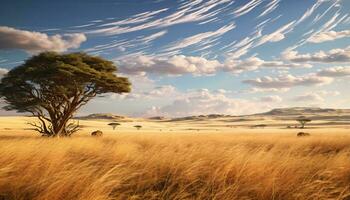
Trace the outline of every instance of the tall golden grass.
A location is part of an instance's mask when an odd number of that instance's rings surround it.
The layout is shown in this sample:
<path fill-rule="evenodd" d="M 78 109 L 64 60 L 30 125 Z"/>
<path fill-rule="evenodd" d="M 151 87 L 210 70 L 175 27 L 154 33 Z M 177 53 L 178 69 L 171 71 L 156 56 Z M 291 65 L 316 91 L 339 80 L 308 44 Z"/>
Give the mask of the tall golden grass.
<path fill-rule="evenodd" d="M 267 135 L 249 134 L 245 135 L 227 134 L 143 134 L 130 135 L 125 134 L 100 138 L 80 137 L 61 139 L 55 139 L 23 137 L 0 137 L 0 199 L 28 199 L 49 200 L 60 199 L 68 200 L 72 199 L 89 200 L 122 199 L 210 199 L 255 199 L 259 200 L 272 199 L 280 199 L 284 200 L 295 199 L 350 199 L 350 136 L 328 136 L 322 135 L 300 138 L 290 135 L 281 135 L 273 134 Z"/>

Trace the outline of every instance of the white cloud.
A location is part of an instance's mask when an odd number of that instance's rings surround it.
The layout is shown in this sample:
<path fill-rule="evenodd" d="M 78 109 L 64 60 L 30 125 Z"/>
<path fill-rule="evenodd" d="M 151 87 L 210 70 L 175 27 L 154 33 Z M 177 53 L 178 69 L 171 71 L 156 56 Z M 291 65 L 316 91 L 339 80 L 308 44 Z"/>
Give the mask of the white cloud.
<path fill-rule="evenodd" d="M 142 37 L 140 40 L 140 42 L 147 43 L 149 43 L 165 35 L 166 33 L 167 35 L 167 31 L 165 30 L 163 31 L 162 31 L 152 34 L 148 36 Z"/>
<path fill-rule="evenodd" d="M 314 35 L 307 40 L 308 42 L 313 43 L 320 43 L 328 41 L 332 41 L 338 39 L 349 37 L 350 37 L 350 30 L 346 30 L 342 31 L 338 31 L 340 32 L 332 31 L 322 32 Z"/>
<path fill-rule="evenodd" d="M 310 68 L 313 66 L 309 64 L 289 63 L 291 62 L 287 63 L 280 61 L 266 61 L 261 59 L 257 57 L 251 57 L 244 60 L 228 59 L 225 62 L 225 66 L 224 64 L 223 70 L 235 73 L 240 73 L 246 71 L 252 71 L 256 70 L 260 68 L 274 68 L 280 69 L 301 68 Z"/>
<path fill-rule="evenodd" d="M 255 46 L 253 46 L 254 42 L 262 36 L 262 32 L 261 28 L 257 28 L 257 30 L 252 33 L 250 37 L 246 37 L 243 39 L 237 42 L 236 41 L 232 47 L 233 48 L 227 49 L 228 53 L 227 53 L 230 58 L 234 58 L 236 59 L 248 53 L 250 49 L 251 49 Z"/>
<path fill-rule="evenodd" d="M 251 1 L 244 5 L 238 8 L 234 11 L 235 16 L 238 17 L 246 14 L 253 10 L 253 9 L 262 3 L 262 0 L 251 0 Z"/>
<path fill-rule="evenodd" d="M 245 91 L 242 92 L 249 93 L 272 93 L 270 92 L 279 93 L 283 93 L 289 91 L 290 88 L 260 88 L 254 87 L 249 89 Z"/>
<path fill-rule="evenodd" d="M 157 74 L 164 75 L 182 75 L 186 74 L 199 75 L 213 75 L 220 71 L 230 72 L 235 74 L 250 71 L 255 71 L 262 68 L 279 69 L 306 68 L 312 68 L 311 64 L 285 62 L 277 60 L 273 61 L 266 61 L 254 56 L 244 60 L 226 59 L 224 63 L 221 63 L 217 60 L 209 60 L 203 57 L 199 57 L 178 55 L 168 57 L 143 55 L 137 55 L 135 56 L 127 57 L 117 60 L 120 72 L 127 74 L 136 75 Z"/>
<path fill-rule="evenodd" d="M 319 76 L 332 77 L 337 77 L 350 76 L 350 67 L 348 66 L 337 66 L 335 67 L 327 68 L 319 71 L 318 74 Z"/>
<path fill-rule="evenodd" d="M 0 26 L 0 49 L 20 49 L 30 53 L 37 53 L 43 51 L 53 51 L 62 52 L 72 48 L 79 48 L 80 44 L 86 40 L 85 35 L 80 33 L 68 34 L 58 35 L 58 34 L 50 36 L 44 33 L 27 31 L 16 29 L 9 27 L 4 26 Z"/>
<path fill-rule="evenodd" d="M 316 53 L 310 54 L 311 53 L 304 54 L 300 54 L 296 51 L 286 51 L 281 54 L 283 58 L 292 62 L 307 62 L 328 63 L 337 63 L 350 62 L 350 47 L 348 47 L 344 49 L 333 49 L 327 52 L 323 51 L 320 51 Z"/>
<path fill-rule="evenodd" d="M 316 92 L 316 93 L 322 96 L 339 96 L 340 94 L 340 92 L 335 90 L 332 91 L 323 90 Z"/>
<path fill-rule="evenodd" d="M 309 42 L 310 38 L 313 38 L 317 35 L 320 34 L 329 32 L 339 24 L 346 18 L 348 14 L 341 16 L 340 12 L 337 11 L 333 16 L 325 22 L 323 24 L 318 30 L 314 30 L 308 31 L 309 32 L 303 34 L 303 36 L 309 35 L 311 35 L 306 38 L 303 38 L 298 42 L 294 45 L 286 49 L 288 50 L 284 51 L 287 52 L 294 50 L 299 47 Z M 312 40 L 314 39 L 310 39 Z"/>
<path fill-rule="evenodd" d="M 280 0 L 274 0 L 270 1 L 265 7 L 265 9 L 258 17 L 258 18 L 262 17 L 272 12 L 273 11 L 279 6 Z"/>
<path fill-rule="evenodd" d="M 298 102 L 321 102 L 325 100 L 319 95 L 315 93 L 307 93 L 309 94 L 305 94 L 294 97 L 292 100 Z"/>
<path fill-rule="evenodd" d="M 170 85 L 164 85 L 160 86 L 153 86 L 155 87 L 147 91 L 139 91 L 141 90 L 135 91 L 130 92 L 132 93 L 126 93 L 118 95 L 114 95 L 112 98 L 122 99 L 133 100 L 141 100 L 162 98 L 162 99 L 166 97 L 169 98 L 174 97 L 178 92 L 176 88 L 174 86 Z"/>
<path fill-rule="evenodd" d="M 201 90 L 187 92 L 182 94 L 178 99 L 174 100 L 171 104 L 161 107 L 156 107 L 154 106 L 145 113 L 143 114 L 146 116 L 161 116 L 178 117 L 198 115 L 206 114 L 230 114 L 234 115 L 243 114 L 249 114 L 266 111 L 271 109 L 271 105 L 266 102 L 258 102 L 247 100 L 230 98 L 224 94 L 220 93 L 212 92 L 207 89 L 199 89 Z"/>
<path fill-rule="evenodd" d="M 147 56 L 140 56 L 128 58 L 119 61 L 119 66 L 120 72 L 127 74 L 144 74 L 148 73 L 166 75 L 181 75 L 185 74 L 204 75 L 212 75 L 223 65 L 216 60 L 208 60 L 204 58 L 200 57 L 194 57 L 181 55 L 177 55 L 167 58 Z"/>
<path fill-rule="evenodd" d="M 271 33 L 267 35 L 265 35 L 259 40 L 255 46 L 259 46 L 267 42 L 277 42 L 283 40 L 285 38 L 285 34 L 286 34 L 293 30 L 294 24 L 295 26 L 295 21 L 293 21 L 289 23 L 284 25 L 278 29 L 274 32 Z"/>
<path fill-rule="evenodd" d="M 310 74 L 302 76 L 285 75 L 281 75 L 275 78 L 267 76 L 259 78 L 247 80 L 244 80 L 243 82 L 252 86 L 260 88 L 289 88 L 297 86 L 315 86 L 327 84 L 331 83 L 333 79 L 332 78 L 324 77 L 320 77 L 314 74 Z"/>
<path fill-rule="evenodd" d="M 326 1 L 324 0 L 317 0 L 315 4 L 310 8 L 306 10 L 306 11 L 297 22 L 297 24 L 301 23 L 302 22 L 312 15 L 315 10 L 324 2 Z"/>
<path fill-rule="evenodd" d="M 154 88 L 155 89 L 151 91 L 144 94 L 151 96 L 164 97 L 164 95 L 168 95 L 174 93 L 176 90 L 177 89 L 173 86 L 169 85 L 166 85 L 162 86 L 158 86 Z"/>
<path fill-rule="evenodd" d="M 182 41 L 177 42 L 174 44 L 172 44 L 167 48 L 163 51 L 174 51 L 197 44 L 204 41 L 209 40 L 213 40 L 216 38 L 221 36 L 226 33 L 235 28 L 235 24 L 229 24 L 231 25 L 226 25 L 215 31 L 206 32 L 197 34 L 186 38 L 181 40 Z"/>
<path fill-rule="evenodd" d="M 225 4 L 229 5 L 233 1 L 229 0 L 209 0 L 207 1 L 197 0 L 195 1 L 188 1 L 184 2 L 182 6 L 178 7 L 175 12 L 157 19 L 155 18 L 158 14 L 167 10 L 167 8 L 156 11 L 151 11 L 144 13 L 138 14 L 128 19 L 121 20 L 113 22 L 110 22 L 100 25 L 101 27 L 94 30 L 87 31 L 87 33 L 95 34 L 114 35 L 126 33 L 148 29 L 157 28 L 162 28 L 175 25 L 184 23 L 204 21 L 213 18 L 221 12 L 225 7 L 219 6 Z"/>
<path fill-rule="evenodd" d="M 282 98 L 279 96 L 275 95 L 271 95 L 269 96 L 265 96 L 260 98 L 259 101 L 263 102 L 272 103 L 277 103 L 282 102 Z"/>

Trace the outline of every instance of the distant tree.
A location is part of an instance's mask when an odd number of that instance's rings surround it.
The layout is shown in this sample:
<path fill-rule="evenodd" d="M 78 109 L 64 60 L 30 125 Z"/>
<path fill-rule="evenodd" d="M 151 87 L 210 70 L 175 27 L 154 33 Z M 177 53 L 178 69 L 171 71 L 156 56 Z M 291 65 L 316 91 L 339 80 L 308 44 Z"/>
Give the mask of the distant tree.
<path fill-rule="evenodd" d="M 112 126 L 112 127 L 114 131 L 116 127 L 122 124 L 116 122 L 112 122 L 112 123 L 107 124 L 111 126 Z"/>
<path fill-rule="evenodd" d="M 140 125 L 135 125 L 134 127 L 138 130 L 139 130 L 143 127 Z"/>
<path fill-rule="evenodd" d="M 304 128 L 306 123 L 313 121 L 312 120 L 303 116 L 301 116 L 295 120 L 300 123 L 301 126 L 300 127 L 302 130 Z"/>
<path fill-rule="evenodd" d="M 31 123 L 35 130 L 45 136 L 56 137 L 69 136 L 78 130 L 79 126 L 69 122 L 75 112 L 93 98 L 104 93 L 120 93 L 129 92 L 131 85 L 127 78 L 116 76 L 117 69 L 113 63 L 98 57 L 91 56 L 81 53 L 59 54 L 51 52 L 46 52 L 32 57 L 23 64 L 9 71 L 2 79 L 0 83 L 0 96 L 4 99 L 7 104 L 3 109 L 10 110 L 17 110 L 17 112 L 30 113 L 39 119 L 39 124 L 35 123 Z"/>

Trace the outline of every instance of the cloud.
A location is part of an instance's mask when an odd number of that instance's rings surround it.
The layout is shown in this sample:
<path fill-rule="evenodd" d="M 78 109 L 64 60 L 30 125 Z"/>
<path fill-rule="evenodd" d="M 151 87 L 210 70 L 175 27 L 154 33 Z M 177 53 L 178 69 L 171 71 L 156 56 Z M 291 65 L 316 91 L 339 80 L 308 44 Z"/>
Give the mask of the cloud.
<path fill-rule="evenodd" d="M 231 98 L 226 95 L 222 93 L 213 92 L 207 89 L 199 89 L 201 90 L 191 91 L 183 94 L 171 103 L 171 104 L 160 107 L 151 107 L 148 111 L 144 113 L 144 116 L 161 116 L 178 117 L 198 115 L 217 114 L 229 114 L 233 115 L 244 114 L 250 114 L 258 112 L 262 112 L 271 109 L 271 104 L 264 102 L 257 102 L 249 100 L 237 99 Z"/>
<path fill-rule="evenodd" d="M 289 91 L 290 88 L 258 88 L 254 87 L 253 88 L 249 88 L 249 89 L 242 92 L 249 93 L 269 93 L 273 92 L 278 93 L 283 93 Z"/>
<path fill-rule="evenodd" d="M 289 22 L 291 23 L 286 24 L 278 29 L 274 32 L 271 33 L 264 36 L 259 40 L 255 46 L 259 46 L 265 43 L 270 42 L 277 42 L 283 40 L 285 38 L 285 34 L 286 34 L 293 30 L 294 24 L 295 26 L 295 21 Z"/>
<path fill-rule="evenodd" d="M 147 43 L 151 42 L 165 35 L 167 32 L 166 30 L 162 31 L 161 31 L 150 35 L 142 38 L 141 37 L 140 42 Z"/>
<path fill-rule="evenodd" d="M 280 0 L 274 0 L 270 1 L 265 7 L 265 9 L 258 17 L 258 18 L 262 17 L 272 12 L 279 6 Z"/>
<path fill-rule="evenodd" d="M 100 25 L 100 27 L 94 30 L 87 31 L 87 33 L 92 34 L 114 35 L 149 29 L 163 28 L 179 24 L 194 22 L 204 21 L 213 18 L 219 14 L 225 7 L 221 6 L 221 5 L 225 4 L 229 5 L 233 2 L 230 0 L 214 0 L 204 1 L 198 0 L 200 1 L 186 1 L 172 13 L 161 17 L 158 16 L 159 13 L 162 13 L 168 10 L 167 8 L 155 11 L 151 11 L 143 13 L 138 14 L 133 16 L 128 19 L 120 20 L 114 22 L 110 22 Z"/>
<path fill-rule="evenodd" d="M 314 74 L 309 74 L 307 75 L 301 76 L 285 75 L 281 75 L 275 78 L 274 78 L 267 76 L 259 78 L 253 79 L 245 80 L 242 82 L 259 88 L 289 88 L 299 86 L 317 86 L 331 83 L 333 79 L 328 77 L 320 77 Z"/>
<path fill-rule="evenodd" d="M 349 37 L 350 37 L 350 30 L 346 30 L 342 31 L 338 31 L 340 32 L 332 31 L 322 32 L 314 35 L 307 40 L 308 42 L 313 43 L 320 43 L 328 41 L 332 41 L 338 39 Z"/>
<path fill-rule="evenodd" d="M 120 72 L 127 74 L 143 74 L 149 73 L 153 74 L 170 75 L 182 75 L 186 74 L 203 75 L 212 75 L 223 65 L 216 60 L 208 60 L 204 58 L 200 57 L 194 57 L 190 56 L 178 55 L 167 58 L 147 56 L 141 56 L 133 57 L 120 60 L 118 65 Z"/>
<path fill-rule="evenodd" d="M 337 11 L 332 17 L 325 22 L 324 22 L 322 26 L 317 30 L 312 29 L 312 30 L 305 33 L 304 32 L 303 36 L 311 35 L 309 37 L 303 38 L 298 42 L 292 46 L 288 48 L 287 49 L 285 52 L 291 51 L 311 41 L 308 40 L 314 40 L 315 35 L 317 37 L 318 34 L 327 33 L 329 32 L 339 24 L 346 18 L 348 14 L 341 16 L 340 12 Z M 314 39 L 311 39 L 312 38 Z"/>
<path fill-rule="evenodd" d="M 309 94 L 305 94 L 297 96 L 291 100 L 298 102 L 321 102 L 325 100 L 319 95 L 314 93 L 307 93 Z"/>
<path fill-rule="evenodd" d="M 178 92 L 174 86 L 170 85 L 163 85 L 161 86 L 156 86 L 150 90 L 149 91 L 145 91 L 133 92 L 132 93 L 119 95 L 120 98 L 123 99 L 127 99 L 134 100 L 138 99 L 139 100 L 152 99 L 168 97 L 171 97 L 177 94 Z"/>
<path fill-rule="evenodd" d="M 256 70 L 260 68 L 275 68 L 280 69 L 301 68 L 311 68 L 312 66 L 308 64 L 291 63 L 287 63 L 280 61 L 266 61 L 254 56 L 244 60 L 228 59 L 227 59 L 223 68 L 224 71 L 227 71 L 235 73 L 240 73 L 246 71 L 251 71 Z"/>
<path fill-rule="evenodd" d="M 310 92 L 300 95 L 298 95 L 291 99 L 292 101 L 297 102 L 310 102 L 314 104 L 315 106 L 315 103 L 323 102 L 325 101 L 324 97 L 325 98 L 333 96 L 334 97 L 340 95 L 340 92 L 338 91 L 332 91 L 322 90 L 320 91 L 316 91 Z"/>
<path fill-rule="evenodd" d="M 336 66 L 338 67 L 327 68 L 320 71 L 318 73 L 319 76 L 330 77 L 339 77 L 350 76 L 350 66 Z"/>
<path fill-rule="evenodd" d="M 315 4 L 310 8 L 306 10 L 306 11 L 297 22 L 297 24 L 299 24 L 305 20 L 312 15 L 315 10 L 324 2 L 326 2 L 326 0 L 317 0 Z"/>
<path fill-rule="evenodd" d="M 259 101 L 264 102 L 273 103 L 277 103 L 282 102 L 282 98 L 279 96 L 275 95 L 271 95 L 269 96 L 265 96 L 260 98 Z"/>
<path fill-rule="evenodd" d="M 142 55 L 135 55 L 137 56 L 127 57 L 116 61 L 119 67 L 119 71 L 126 74 L 137 75 L 155 74 L 166 75 L 183 75 L 187 74 L 198 75 L 213 75 L 220 71 L 235 73 L 235 74 L 249 71 L 253 71 L 264 68 L 277 69 L 307 68 L 311 68 L 313 65 L 278 61 L 266 61 L 254 56 L 244 60 L 226 59 L 224 63 L 222 63 L 217 60 L 209 60 L 203 57 L 199 57 L 180 55 L 169 56 L 169 57 Z"/>
<path fill-rule="evenodd" d="M 13 49 L 20 49 L 25 51 L 29 53 L 36 53 L 44 51 L 52 51 L 63 52 L 69 49 L 74 48 L 79 48 L 80 44 L 86 40 L 85 35 L 80 33 L 69 34 L 59 35 L 58 34 L 50 36 L 44 33 L 27 31 L 4 26 L 0 26 L 0 50 Z"/>
<path fill-rule="evenodd" d="M 215 31 L 206 32 L 197 34 L 186 38 L 169 46 L 169 47 L 164 50 L 165 51 L 173 51 L 197 44 L 206 40 L 207 40 L 211 39 L 212 40 L 223 35 L 236 27 L 235 24 L 231 24 L 222 27 L 219 29 Z"/>
<path fill-rule="evenodd" d="M 253 9 L 262 3 L 262 0 L 251 0 L 250 2 L 238 8 L 234 11 L 235 16 L 238 17 L 246 14 L 253 10 Z"/>
<path fill-rule="evenodd" d="M 334 91 L 320 90 L 322 91 L 318 91 L 317 93 L 322 96 L 338 96 L 341 94 L 339 93 L 341 92 L 337 91 L 332 90 Z"/>
<path fill-rule="evenodd" d="M 282 53 L 282 58 L 283 58 L 292 62 L 307 62 L 328 63 L 343 63 L 350 62 L 350 47 L 348 47 L 344 49 L 333 49 L 327 52 L 323 51 L 320 51 L 316 53 L 310 54 L 309 53 L 305 54 L 300 54 L 296 51 L 286 51 Z"/>
<path fill-rule="evenodd" d="M 249 37 L 245 37 L 245 38 L 237 42 L 235 42 L 231 45 L 234 45 L 229 49 L 226 51 L 229 53 L 227 53 L 230 58 L 236 58 L 236 59 L 246 54 L 249 50 L 253 48 L 253 43 L 262 36 L 262 30 L 261 28 L 257 28 Z"/>

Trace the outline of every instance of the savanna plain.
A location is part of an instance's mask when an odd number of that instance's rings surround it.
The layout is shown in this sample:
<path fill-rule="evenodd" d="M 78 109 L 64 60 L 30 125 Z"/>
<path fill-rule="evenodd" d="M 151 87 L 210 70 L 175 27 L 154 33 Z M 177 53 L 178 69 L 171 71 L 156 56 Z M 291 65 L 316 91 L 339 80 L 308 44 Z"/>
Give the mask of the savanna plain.
<path fill-rule="evenodd" d="M 0 200 L 29 199 L 47 200 L 58 199 L 66 200 L 145 199 L 254 199 L 258 200 L 277 199 L 350 199 L 350 137 L 348 124 L 340 122 L 325 121 L 323 117 L 315 118 L 304 130 L 312 136 L 300 137 L 295 136 L 301 129 L 295 129 L 293 120 L 260 115 L 243 117 L 216 116 L 212 117 L 204 116 L 173 120 L 161 119 L 123 119 L 119 121 L 120 125 L 114 130 L 108 124 L 113 118 L 86 118 L 78 120 L 83 129 L 69 138 L 44 138 L 31 131 L 26 123 L 36 119 L 28 117 L 0 117 Z M 90 133 L 95 130 L 100 130 L 104 133 L 103 137 L 91 137 Z M 143 126 L 140 130 L 136 130 L 135 125 Z M 263 122 L 267 126 L 255 126 Z"/>

